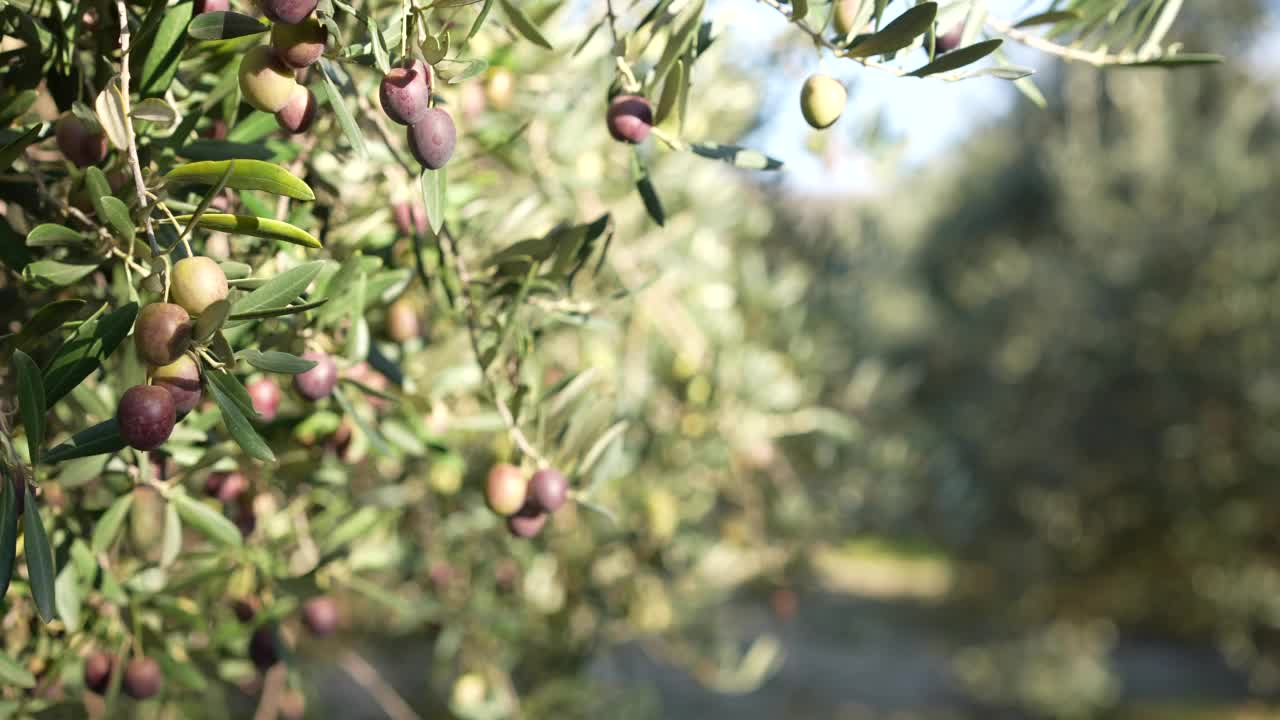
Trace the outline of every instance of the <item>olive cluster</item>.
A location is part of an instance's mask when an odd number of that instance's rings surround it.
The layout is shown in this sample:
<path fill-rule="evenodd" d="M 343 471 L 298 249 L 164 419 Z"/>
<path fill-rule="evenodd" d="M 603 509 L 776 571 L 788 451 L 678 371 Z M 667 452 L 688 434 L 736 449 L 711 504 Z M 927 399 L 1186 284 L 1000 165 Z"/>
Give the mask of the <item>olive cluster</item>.
<path fill-rule="evenodd" d="M 516 537 L 529 538 L 536 536 L 546 524 L 548 517 L 565 503 L 569 495 L 568 482 L 562 473 L 552 468 L 540 469 L 527 479 L 517 466 L 506 463 L 498 463 L 491 468 L 487 478 L 485 490 L 486 501 L 491 510 L 506 518 L 509 531 Z"/>
<path fill-rule="evenodd" d="M 169 437 L 177 420 L 191 411 L 203 398 L 199 363 L 188 351 L 192 342 L 192 316 L 199 316 L 215 303 L 226 299 L 229 289 L 225 273 L 215 261 L 206 257 L 191 257 L 179 261 L 173 267 L 170 280 L 172 302 L 149 303 L 139 312 L 134 329 L 134 341 L 139 358 L 150 367 L 151 384 L 134 386 L 125 392 L 118 403 L 116 417 L 120 434 L 127 444 L 139 450 L 152 450 L 163 444 Z"/>
<path fill-rule="evenodd" d="M 456 145 L 456 127 L 452 116 L 445 110 L 431 105 L 433 78 L 432 68 L 420 59 L 413 59 L 391 69 L 382 79 L 379 89 L 379 96 L 384 113 L 396 123 L 408 126 L 407 141 L 414 156 L 426 169 L 437 170 L 445 166 L 452 156 Z"/>
<path fill-rule="evenodd" d="M 129 660 L 125 666 L 121 687 L 125 694 L 136 700 L 143 700 L 153 697 L 159 693 L 163 686 L 163 674 L 157 660 L 144 656 L 138 656 Z M 119 657 L 107 652 L 100 651 L 87 656 L 83 669 L 85 685 L 91 692 L 100 695 L 105 695 L 110 685 L 111 677 L 120 661 Z"/>
<path fill-rule="evenodd" d="M 243 99 L 256 109 L 274 114 L 280 127 L 292 134 L 304 133 L 313 123 L 316 112 L 316 99 L 309 89 L 297 81 L 297 73 L 317 62 L 326 49 L 327 31 L 312 15 L 318 0 L 262 0 L 261 9 L 273 24 L 270 35 L 270 44 L 254 47 L 245 54 L 239 69 L 239 84 Z"/>

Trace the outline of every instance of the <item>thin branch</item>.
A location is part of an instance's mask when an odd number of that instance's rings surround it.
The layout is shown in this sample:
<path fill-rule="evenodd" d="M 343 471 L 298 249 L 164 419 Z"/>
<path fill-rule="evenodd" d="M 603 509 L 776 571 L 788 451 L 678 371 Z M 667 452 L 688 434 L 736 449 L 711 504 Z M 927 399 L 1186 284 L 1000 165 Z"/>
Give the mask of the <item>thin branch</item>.
<path fill-rule="evenodd" d="M 613 52 L 616 54 L 622 54 L 619 45 L 619 37 L 616 25 L 617 17 L 613 5 L 613 0 L 606 0 L 606 8 L 608 23 L 611 32 L 613 43 Z"/>
<path fill-rule="evenodd" d="M 130 114 L 130 72 L 129 68 L 130 40 L 127 11 L 124 0 L 115 0 L 120 26 L 119 36 L 122 53 L 120 81 L 120 90 L 123 103 L 123 119 L 128 140 L 128 162 L 133 174 L 139 206 L 143 216 L 145 231 L 149 240 L 153 255 L 158 255 L 159 251 L 151 221 L 150 212 L 148 208 L 145 184 L 138 155 L 134 131 Z"/>
<path fill-rule="evenodd" d="M 391 720 L 422 720 L 397 692 L 379 676 L 376 669 L 355 651 L 346 651 L 339 659 L 339 663 L 343 668 L 375 701 Z"/>
<path fill-rule="evenodd" d="M 265 675 L 261 696 L 253 720 L 276 720 L 279 716 L 279 706 L 281 697 L 285 684 L 287 668 L 284 664 L 276 664 Z"/>
<path fill-rule="evenodd" d="M 1023 45 L 1066 60 L 1075 60 L 1099 67 L 1124 63 L 1126 61 L 1122 56 L 1109 54 L 1104 50 L 1089 51 L 1060 45 L 1035 34 L 1015 28 L 1008 22 L 994 17 L 988 16 L 985 22 L 993 31 Z"/>

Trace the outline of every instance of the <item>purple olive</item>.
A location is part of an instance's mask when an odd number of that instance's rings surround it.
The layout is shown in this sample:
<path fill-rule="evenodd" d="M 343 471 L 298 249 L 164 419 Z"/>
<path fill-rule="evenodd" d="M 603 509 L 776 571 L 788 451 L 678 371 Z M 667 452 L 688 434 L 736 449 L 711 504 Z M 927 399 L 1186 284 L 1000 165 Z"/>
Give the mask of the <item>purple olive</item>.
<path fill-rule="evenodd" d="M 304 85 L 299 84 L 294 89 L 286 105 L 275 114 L 278 125 L 286 131 L 292 134 L 298 134 L 306 132 L 314 122 L 317 109 L 315 95 Z"/>
<path fill-rule="evenodd" d="M 434 170 L 442 168 L 452 156 L 456 145 L 456 128 L 450 113 L 438 108 L 430 108 L 423 118 L 409 128 L 408 135 L 409 146 L 413 154 L 424 167 Z"/>
<path fill-rule="evenodd" d="M 539 534 L 545 525 L 549 515 L 533 502 L 528 502 L 521 510 L 507 519 L 508 528 L 513 536 L 526 539 L 531 538 Z"/>
<path fill-rule="evenodd" d="M 410 203 L 406 202 L 401 202 L 393 205 L 392 210 L 394 221 L 397 229 L 401 235 L 408 236 L 413 236 L 412 211 Z"/>
<path fill-rule="evenodd" d="M 99 695 L 105 695 L 108 688 L 115 661 L 114 656 L 106 652 L 99 651 L 92 654 L 85 659 L 83 670 L 85 685 L 88 690 Z"/>
<path fill-rule="evenodd" d="M 176 422 L 176 410 L 172 395 L 164 388 L 153 385 L 139 385 L 131 388 L 124 393 L 119 402 L 116 417 L 120 435 L 130 447 L 141 450 L 152 450 L 163 444 L 169 437 Z"/>
<path fill-rule="evenodd" d="M 261 0 L 260 6 L 264 14 L 274 23 L 298 24 L 311 15 L 318 4 L 318 0 Z"/>
<path fill-rule="evenodd" d="M 306 68 L 313 64 L 322 56 L 326 45 L 327 33 L 323 26 L 315 19 L 308 19 L 295 25 L 280 23 L 274 24 L 271 31 L 271 43 L 279 59 L 285 64 L 294 69 Z"/>
<path fill-rule="evenodd" d="M 294 70 L 280 60 L 270 46 L 257 46 L 248 50 L 242 57 L 238 72 L 240 88 L 243 100 L 255 108 L 264 112 L 275 113 L 286 105 L 297 84 Z"/>
<path fill-rule="evenodd" d="M 67 160 L 80 167 L 85 167 L 99 163 L 105 158 L 108 150 L 108 142 L 105 133 L 100 129 L 93 133 L 80 119 L 68 111 L 55 124 L 55 133 L 57 146 Z"/>
<path fill-rule="evenodd" d="M 336 364 L 330 355 L 313 351 L 309 351 L 303 354 L 303 359 L 314 361 L 316 365 L 309 370 L 294 376 L 294 387 L 306 400 L 317 401 L 329 396 L 336 385 L 338 374 Z"/>
<path fill-rule="evenodd" d="M 567 499 L 568 493 L 568 484 L 566 478 L 558 470 L 551 468 L 546 468 L 536 472 L 531 479 L 529 491 L 532 500 L 545 512 L 553 512 L 559 509 Z"/>
<path fill-rule="evenodd" d="M 256 597 L 249 596 L 234 601 L 232 607 L 237 619 L 242 623 L 248 623 L 252 621 L 260 607 L 260 603 Z"/>
<path fill-rule="evenodd" d="M 416 60 L 391 69 L 382 79 L 379 89 L 379 97 L 385 114 L 393 121 L 403 125 L 412 125 L 420 121 L 430 108 L 430 98 L 433 79 L 431 68 L 420 60 Z"/>
<path fill-rule="evenodd" d="M 210 474 L 206 480 L 205 486 L 207 494 L 218 499 L 222 502 L 227 503 L 235 502 L 249 487 L 248 479 L 240 472 L 234 471 L 232 472 L 215 472 Z"/>
<path fill-rule="evenodd" d="M 195 0 L 194 7 L 194 14 L 198 15 L 209 12 L 227 12 L 230 8 L 229 0 Z"/>
<path fill-rule="evenodd" d="M 951 51 L 955 49 L 960 45 L 963 35 L 963 25 L 958 25 L 945 34 L 936 36 L 935 41 L 935 54 L 940 55 Z"/>
<path fill-rule="evenodd" d="M 280 661 L 280 650 L 275 628 L 271 626 L 264 626 L 257 629 L 251 636 L 248 650 L 250 659 L 259 670 L 264 672 Z"/>
<path fill-rule="evenodd" d="M 608 129 L 612 137 L 617 141 L 638 144 L 644 141 L 650 133 L 653 123 L 653 113 L 651 104 L 646 98 L 635 95 L 620 95 L 611 101 L 606 116 Z"/>
<path fill-rule="evenodd" d="M 163 674 L 158 664 L 154 659 L 147 657 L 134 657 L 127 665 L 123 681 L 123 690 L 130 697 L 136 700 L 143 700 L 153 697 L 159 693 L 163 685 Z"/>
<path fill-rule="evenodd" d="M 191 323 L 189 313 L 179 305 L 172 303 L 151 303 L 142 308 L 137 317 L 134 330 L 135 345 L 142 360 L 153 366 L 162 366 L 169 365 L 179 360 L 190 344 L 191 338 Z"/>
<path fill-rule="evenodd" d="M 302 607 L 303 623 L 311 633 L 317 636 L 327 636 L 336 631 L 339 623 L 339 611 L 337 603 L 333 598 L 326 596 L 319 596 L 308 600 Z"/>
<path fill-rule="evenodd" d="M 198 405 L 202 398 L 201 376 L 198 364 L 189 354 L 183 354 L 179 359 L 170 364 L 158 367 L 152 371 L 152 383 L 169 391 L 173 398 L 177 417 L 183 417 Z"/>
<path fill-rule="evenodd" d="M 262 377 L 249 383 L 246 387 L 254 408 L 264 422 L 269 422 L 276 417 L 282 394 L 280 388 L 274 380 L 266 377 Z"/>

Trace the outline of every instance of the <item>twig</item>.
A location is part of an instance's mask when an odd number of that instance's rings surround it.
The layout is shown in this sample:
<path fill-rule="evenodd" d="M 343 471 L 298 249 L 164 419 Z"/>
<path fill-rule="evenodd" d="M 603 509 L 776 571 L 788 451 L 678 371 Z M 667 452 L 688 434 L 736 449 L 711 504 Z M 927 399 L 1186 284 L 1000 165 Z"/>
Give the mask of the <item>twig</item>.
<path fill-rule="evenodd" d="M 1003 20 L 988 16 L 985 22 L 993 31 L 1028 47 L 1068 60 L 1078 60 L 1098 67 L 1125 63 L 1125 58 L 1119 55 L 1109 54 L 1104 50 L 1088 51 L 1061 45 L 1029 32 L 1015 28 L 1009 23 Z"/>
<path fill-rule="evenodd" d="M 287 668 L 284 664 L 276 664 L 265 674 L 260 700 L 253 718 L 255 720 L 276 720 L 279 715 L 279 702 L 285 683 Z"/>
<path fill-rule="evenodd" d="M 363 688 L 367 691 L 391 720 L 421 720 L 421 718 L 390 685 L 381 679 L 376 670 L 364 658 L 354 651 L 348 650 L 339 659 L 339 663 L 348 674 Z"/>
<path fill-rule="evenodd" d="M 150 212 L 147 206 L 147 198 L 145 184 L 138 155 L 134 131 L 130 114 L 130 72 L 129 68 L 130 40 L 127 11 L 124 0 L 115 0 L 120 26 L 119 36 L 122 53 L 120 81 L 120 90 L 123 103 L 123 119 L 128 140 L 128 160 L 134 179 L 139 208 L 142 212 L 145 230 L 154 256 L 160 254 L 151 221 Z"/>
<path fill-rule="evenodd" d="M 619 37 L 616 26 L 617 17 L 615 13 L 612 0 L 606 0 L 606 8 L 608 23 L 611 33 L 613 41 L 613 52 L 616 54 L 621 54 L 619 47 Z"/>

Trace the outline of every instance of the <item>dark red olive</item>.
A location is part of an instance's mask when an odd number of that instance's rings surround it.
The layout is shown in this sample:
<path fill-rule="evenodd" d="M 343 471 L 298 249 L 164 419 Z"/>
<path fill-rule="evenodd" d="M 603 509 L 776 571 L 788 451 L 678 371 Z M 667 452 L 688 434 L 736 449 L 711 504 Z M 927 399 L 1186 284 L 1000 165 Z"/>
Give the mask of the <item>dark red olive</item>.
<path fill-rule="evenodd" d="M 134 329 L 135 346 L 142 360 L 153 366 L 163 366 L 176 362 L 189 347 L 191 338 L 191 325 L 189 313 L 179 305 L 172 303 L 152 303 L 143 307 L 137 317 Z"/>
<path fill-rule="evenodd" d="M 430 98 L 433 79 L 431 68 L 420 60 L 415 59 L 398 67 L 392 68 L 382 79 L 379 89 L 379 97 L 385 114 L 393 121 L 403 125 L 412 125 L 420 121 L 430 108 Z"/>
<path fill-rule="evenodd" d="M 57 146 L 67 160 L 80 167 L 85 167 L 99 163 L 105 158 L 108 150 L 108 142 L 105 133 L 100 129 L 93 131 L 86 124 L 69 111 L 59 119 L 55 126 L 55 133 Z"/>
<path fill-rule="evenodd" d="M 159 693 L 163 684 L 163 674 L 158 664 L 154 659 L 146 657 L 135 657 L 127 665 L 123 681 L 123 690 L 130 697 L 136 700 L 143 700 L 153 697 Z"/>
<path fill-rule="evenodd" d="M 339 612 L 337 603 L 333 598 L 326 596 L 320 596 L 307 600 L 302 609 L 303 623 L 312 634 L 319 636 L 331 635 L 337 629 L 339 622 Z"/>
<path fill-rule="evenodd" d="M 251 661 L 261 671 L 266 671 L 279 662 L 281 656 L 276 630 L 273 626 L 263 626 L 254 631 L 251 637 L 248 650 Z"/>
<path fill-rule="evenodd" d="M 205 486 L 207 494 L 225 503 L 235 502 L 250 487 L 247 479 L 241 472 L 233 471 L 231 472 L 214 472 L 207 477 Z"/>
<path fill-rule="evenodd" d="M 958 25 L 950 31 L 942 35 L 935 36 L 935 54 L 943 54 L 951 51 L 955 49 L 960 45 L 963 34 L 963 25 Z"/>
<path fill-rule="evenodd" d="M 653 113 L 651 104 L 646 98 L 635 95 L 622 95 L 612 99 L 607 112 L 607 126 L 612 137 L 617 141 L 638 144 L 644 141 L 650 133 L 653 123 Z"/>
<path fill-rule="evenodd" d="M 251 399 L 253 407 L 264 422 L 269 422 L 276 417 L 282 394 L 278 385 L 273 379 L 262 377 L 247 384 L 246 389 Z"/>
<path fill-rule="evenodd" d="M 396 227 L 400 234 L 406 236 L 411 236 L 414 230 L 412 220 L 412 209 L 410 203 L 406 202 L 401 202 L 393 205 L 392 210 Z"/>
<path fill-rule="evenodd" d="M 428 216 L 425 207 L 420 203 L 415 203 L 412 208 L 412 215 L 415 229 L 419 235 L 425 234 L 428 226 Z"/>
<path fill-rule="evenodd" d="M 195 0 L 194 7 L 194 13 L 197 15 L 209 12 L 224 12 L 230 10 L 230 5 L 229 0 Z"/>
<path fill-rule="evenodd" d="M 563 505 L 568 495 L 568 484 L 563 474 L 553 468 L 545 468 L 536 472 L 531 479 L 529 491 L 532 500 L 545 512 L 554 512 Z"/>
<path fill-rule="evenodd" d="M 105 695 L 110 683 L 110 678 L 114 665 L 114 656 L 106 652 L 98 651 L 88 656 L 85 660 L 83 670 L 85 685 L 88 690 L 99 695 Z"/>
<path fill-rule="evenodd" d="M 234 601 L 232 607 L 235 614 L 238 620 L 243 623 L 247 623 L 252 621 L 260 607 L 260 603 L 257 598 L 249 596 Z"/>
<path fill-rule="evenodd" d="M 518 512 L 507 519 L 508 528 L 512 535 L 521 538 L 531 538 L 539 534 L 547 522 L 548 515 L 534 503 L 529 502 Z"/>
<path fill-rule="evenodd" d="M 318 4 L 318 0 L 261 0 L 260 5 L 264 14 L 274 23 L 298 24 L 312 14 Z"/>
<path fill-rule="evenodd" d="M 308 67 L 316 62 L 323 55 L 327 38 L 327 31 L 316 19 L 309 19 L 301 23 L 294 25 L 279 23 L 273 25 L 271 32 L 271 43 L 279 59 L 291 68 L 300 69 Z"/>
<path fill-rule="evenodd" d="M 294 376 L 294 387 L 306 400 L 317 401 L 329 396 L 332 392 L 336 384 L 338 375 L 336 364 L 330 355 L 313 351 L 308 351 L 301 357 L 318 363 L 309 370 Z"/>
<path fill-rule="evenodd" d="M 190 355 L 184 354 L 174 363 L 156 368 L 152 373 L 152 383 L 163 388 L 173 396 L 177 417 L 183 417 L 198 405 L 202 398 L 201 378 L 198 364 Z"/>
<path fill-rule="evenodd" d="M 431 170 L 443 168 L 452 156 L 456 145 L 456 127 L 449 113 L 439 108 L 430 108 L 420 121 L 410 127 L 408 133 L 408 140 L 411 151 L 422 165 Z"/>
<path fill-rule="evenodd" d="M 254 512 L 252 498 L 251 496 L 242 496 L 239 501 L 232 504 L 230 513 L 232 521 L 240 531 L 243 537 L 251 536 L 256 528 L 256 513 Z"/>
<path fill-rule="evenodd" d="M 169 437 L 176 422 L 176 410 L 173 396 L 162 387 L 151 385 L 138 385 L 127 390 L 119 401 L 116 417 L 120 435 L 130 447 L 141 450 L 152 450 L 163 444 Z"/>
<path fill-rule="evenodd" d="M 275 114 L 278 125 L 286 131 L 292 134 L 299 134 L 307 131 L 313 123 L 316 115 L 316 100 L 314 95 L 306 86 L 299 84 L 294 89 L 284 107 Z"/>

